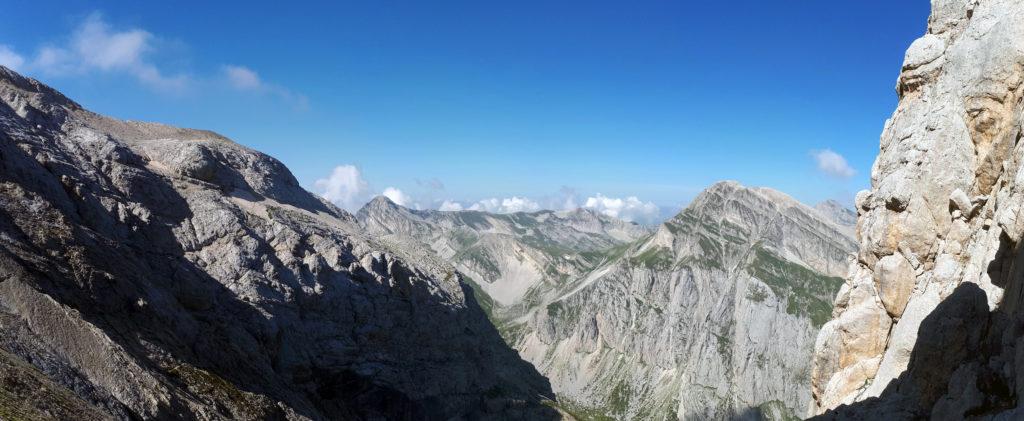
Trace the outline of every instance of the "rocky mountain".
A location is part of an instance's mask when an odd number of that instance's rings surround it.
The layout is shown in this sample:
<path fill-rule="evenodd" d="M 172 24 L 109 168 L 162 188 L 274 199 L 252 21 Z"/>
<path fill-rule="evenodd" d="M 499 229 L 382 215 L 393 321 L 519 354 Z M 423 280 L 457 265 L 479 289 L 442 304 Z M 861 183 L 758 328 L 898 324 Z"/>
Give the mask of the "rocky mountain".
<path fill-rule="evenodd" d="M 883 129 L 879 156 L 873 166 L 871 190 L 857 195 L 859 253 L 857 261 L 836 300 L 834 320 L 825 325 L 816 341 L 813 383 L 814 402 L 825 419 L 1022 419 L 1024 414 L 1018 403 L 1024 395 L 1024 306 L 1022 238 L 1024 234 L 1024 165 L 1021 124 L 1024 108 L 1024 2 L 1004 0 L 934 0 L 926 34 L 909 45 L 897 83 L 898 107 Z"/>
<path fill-rule="evenodd" d="M 559 415 L 540 402 L 553 396 L 547 381 L 503 343 L 468 287 L 450 265 L 389 247 L 364 233 L 355 218 L 303 190 L 282 163 L 211 132 L 112 119 L 91 113 L 47 86 L 0 67 L 0 418 L 177 419 L 350 419 L 553 418 Z"/>
<path fill-rule="evenodd" d="M 384 198 L 377 198 L 356 215 L 363 226 L 400 248 L 428 250 L 468 274 L 495 303 L 492 316 L 506 340 L 550 379 L 561 406 L 581 419 L 766 418 L 780 419 L 805 412 L 810 401 L 810 358 L 817 329 L 831 316 L 831 305 L 856 244 L 843 228 L 818 212 L 770 189 L 751 189 L 726 181 L 706 190 L 687 209 L 652 232 L 587 211 L 525 213 L 498 215 L 476 212 L 413 211 L 396 205 Z M 519 294 L 508 294 L 502 283 L 521 285 Z"/>
<path fill-rule="evenodd" d="M 558 287 L 570 279 L 577 278 L 602 261 L 607 250 L 636 240 L 651 233 L 648 228 L 606 216 L 590 210 L 522 212 L 509 214 L 497 214 L 474 211 L 451 212 L 428 210 L 413 210 L 396 205 L 384 196 L 379 196 L 358 211 L 356 217 L 369 233 L 402 249 L 413 250 L 425 246 L 435 255 L 452 264 L 463 274 L 473 281 L 499 306 L 506 307 L 535 301 L 546 292 Z"/>
<path fill-rule="evenodd" d="M 855 242 L 839 227 L 821 217 L 817 212 L 774 190 L 746 188 L 730 181 L 711 186 L 674 218 L 662 224 L 654 234 L 635 243 L 563 289 L 563 293 L 520 321 L 517 328 L 506 328 L 506 339 L 549 378 L 558 397 L 582 413 L 598 413 L 618 419 L 683 419 L 778 418 L 804 414 L 810 400 L 810 359 L 817 330 L 831 315 L 831 301 L 842 282 Z"/>
<path fill-rule="evenodd" d="M 814 209 L 826 218 L 842 228 L 846 229 L 849 234 L 853 237 L 857 221 L 857 215 L 855 211 L 845 206 L 834 200 L 826 200 L 816 205 Z"/>

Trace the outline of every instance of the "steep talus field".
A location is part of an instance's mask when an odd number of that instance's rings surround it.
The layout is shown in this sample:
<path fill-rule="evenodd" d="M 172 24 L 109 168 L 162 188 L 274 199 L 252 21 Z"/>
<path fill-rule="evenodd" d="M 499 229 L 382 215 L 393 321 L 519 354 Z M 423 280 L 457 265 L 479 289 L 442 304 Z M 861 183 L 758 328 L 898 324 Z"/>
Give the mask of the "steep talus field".
<path fill-rule="evenodd" d="M 379 197 L 356 214 L 366 228 L 403 249 L 427 249 L 479 285 L 483 302 L 491 298 L 491 315 L 506 340 L 550 379 L 561 407 L 581 419 L 767 418 L 780 419 L 805 414 L 809 401 L 810 356 L 818 327 L 830 318 L 832 301 L 846 272 L 855 243 L 846 233 L 852 229 L 833 222 L 838 205 L 815 211 L 780 193 L 766 189 L 750 189 L 728 181 L 709 188 L 690 207 L 652 232 L 587 210 L 499 215 L 477 212 L 411 211 Z M 507 294 L 513 284 L 518 294 Z"/>
<path fill-rule="evenodd" d="M 859 253 L 856 266 L 835 301 L 835 319 L 824 326 L 817 340 L 812 384 L 816 409 L 826 419 L 1024 419 L 1019 403 L 1024 394 L 1024 289 L 1024 256 L 1021 245 L 1024 234 L 1024 145 L 1021 141 L 1024 110 L 1024 3 L 1013 0 L 935 0 L 925 35 L 910 44 L 896 85 L 900 104 L 885 126 L 872 175 L 872 188 L 857 195 Z"/>
<path fill-rule="evenodd" d="M 556 418 L 558 414 L 540 403 L 553 395 L 546 379 L 504 344 L 471 291 L 447 265 L 394 250 L 365 235 L 355 218 L 307 193 L 280 162 L 210 132 L 111 119 L 88 112 L 49 87 L 0 67 L 0 391 L 0 418 L 65 417 L 71 411 L 87 418 L 144 419 L 345 419 Z"/>

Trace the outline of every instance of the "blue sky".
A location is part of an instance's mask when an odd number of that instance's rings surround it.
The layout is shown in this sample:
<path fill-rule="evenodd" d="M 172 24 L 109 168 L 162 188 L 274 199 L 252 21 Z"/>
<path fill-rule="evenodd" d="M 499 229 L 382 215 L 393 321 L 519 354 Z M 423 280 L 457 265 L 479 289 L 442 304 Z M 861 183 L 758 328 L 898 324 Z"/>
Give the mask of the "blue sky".
<path fill-rule="evenodd" d="M 894 85 L 906 47 L 925 31 L 929 1 L 741 1 L 719 2 L 649 1 L 614 2 L 484 1 L 247 2 L 245 7 L 209 2 L 68 1 L 10 0 L 0 15 L 0 60 L 55 87 L 94 111 L 118 117 L 214 130 L 283 160 L 307 189 L 324 193 L 349 206 L 385 190 L 412 206 L 437 207 L 445 200 L 495 210 L 587 204 L 642 219 L 652 205 L 675 210 L 712 182 L 725 179 L 782 190 L 809 204 L 832 197 L 849 204 L 857 190 L 866 188 L 883 124 L 896 105 Z M 824 172 L 815 154 L 830 150 Z"/>

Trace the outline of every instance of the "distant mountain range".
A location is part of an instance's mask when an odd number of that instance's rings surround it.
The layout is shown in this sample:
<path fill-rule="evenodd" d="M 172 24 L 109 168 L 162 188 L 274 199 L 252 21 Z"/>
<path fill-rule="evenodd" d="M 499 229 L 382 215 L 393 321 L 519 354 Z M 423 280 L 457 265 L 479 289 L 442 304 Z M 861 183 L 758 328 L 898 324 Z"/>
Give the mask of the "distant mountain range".
<path fill-rule="evenodd" d="M 476 290 L 505 339 L 550 380 L 563 408 L 584 418 L 648 419 L 653 418 L 781 418 L 804 414 L 810 402 L 810 357 L 818 328 L 831 316 L 832 303 L 855 247 L 849 211 L 830 201 L 813 209 L 770 189 L 750 189 L 728 181 L 711 186 L 681 213 L 653 230 L 585 210 L 498 215 L 472 211 L 450 212 L 409 210 L 379 196 L 357 213 L 357 220 L 369 231 L 398 249 L 424 251 L 452 264 Z"/>

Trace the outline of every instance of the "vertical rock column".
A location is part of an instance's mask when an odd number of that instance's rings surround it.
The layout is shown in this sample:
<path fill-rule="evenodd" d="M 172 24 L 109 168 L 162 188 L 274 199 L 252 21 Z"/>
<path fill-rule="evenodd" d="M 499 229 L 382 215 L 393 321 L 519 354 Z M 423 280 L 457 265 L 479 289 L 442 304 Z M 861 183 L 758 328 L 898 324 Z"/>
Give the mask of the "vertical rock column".
<path fill-rule="evenodd" d="M 1002 304 L 1004 284 L 992 270 L 998 252 L 1019 242 L 1024 223 L 1018 216 L 1024 199 L 1024 174 L 1020 167 L 1021 85 L 1024 66 L 1024 3 L 1006 0 L 933 0 L 927 33 L 908 48 L 896 88 L 900 102 L 881 135 L 880 152 L 872 170 L 872 188 L 857 195 L 859 255 L 837 299 L 832 321 L 825 325 L 818 336 L 811 384 L 816 412 L 879 395 L 906 370 L 916 346 L 922 321 L 962 283 L 974 283 L 985 293 L 990 310 Z M 955 342 L 949 335 L 966 334 L 956 331 L 935 333 Z"/>

